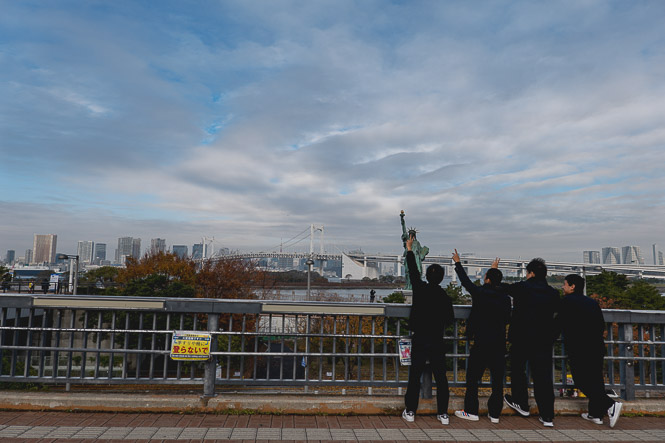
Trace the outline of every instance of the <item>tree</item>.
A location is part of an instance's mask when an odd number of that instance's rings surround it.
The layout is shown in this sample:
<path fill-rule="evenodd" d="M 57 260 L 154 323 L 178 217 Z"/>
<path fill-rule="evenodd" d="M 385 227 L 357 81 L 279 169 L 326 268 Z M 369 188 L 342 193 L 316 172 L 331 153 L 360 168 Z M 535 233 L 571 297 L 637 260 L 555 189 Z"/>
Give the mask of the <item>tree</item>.
<path fill-rule="evenodd" d="M 122 295 L 131 296 L 139 296 L 182 297 L 186 298 L 195 296 L 196 275 L 195 264 L 193 260 L 180 257 L 174 254 L 161 253 L 146 255 L 139 260 L 128 258 L 125 269 L 118 270 L 117 281 L 125 286 Z"/>
<path fill-rule="evenodd" d="M 630 286 L 619 298 L 620 303 L 623 308 L 632 309 L 662 310 L 665 309 L 665 300 L 660 294 L 657 288 L 643 280 L 637 280 L 630 285 Z"/>
<path fill-rule="evenodd" d="M 196 276 L 196 296 L 204 298 L 237 299 L 251 299 L 256 298 L 253 291 L 253 287 L 265 287 L 266 279 L 266 274 L 258 269 L 254 262 L 240 259 L 226 259 L 213 261 L 209 260 L 204 262 L 201 269 Z"/>
<path fill-rule="evenodd" d="M 446 293 L 451 297 L 453 304 L 461 305 L 466 305 L 470 304 L 470 300 L 468 296 L 464 294 L 462 287 L 451 281 L 445 289 Z"/>
<path fill-rule="evenodd" d="M 612 271 L 607 271 L 603 270 L 600 274 L 593 276 L 588 276 L 586 279 L 587 291 L 588 294 L 597 294 L 608 299 L 617 300 L 621 297 L 622 293 L 627 289 L 629 282 L 626 276 Z"/>

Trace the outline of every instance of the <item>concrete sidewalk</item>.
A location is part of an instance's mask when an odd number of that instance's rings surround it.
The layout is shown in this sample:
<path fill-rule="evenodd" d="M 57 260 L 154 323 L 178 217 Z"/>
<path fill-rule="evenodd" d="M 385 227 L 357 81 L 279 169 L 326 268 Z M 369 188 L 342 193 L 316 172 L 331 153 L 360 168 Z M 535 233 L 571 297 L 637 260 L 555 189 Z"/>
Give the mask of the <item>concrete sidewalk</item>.
<path fill-rule="evenodd" d="M 91 442 L 99 440 L 130 441 L 316 441 L 403 441 L 407 440 L 438 441 L 665 441 L 665 417 L 621 417 L 615 428 L 610 429 L 606 419 L 604 425 L 596 425 L 578 417 L 566 416 L 554 418 L 554 428 L 544 428 L 535 417 L 502 416 L 499 424 L 491 424 L 485 416 L 478 422 L 470 422 L 452 417 L 448 426 L 441 425 L 433 416 L 417 415 L 415 423 L 407 423 L 397 416 L 230 415 L 226 414 L 102 413 L 82 413 L 22 411 L 0 411 L 0 442 Z"/>
<path fill-rule="evenodd" d="M 52 392 L 0 391 L 0 410 L 32 410 L 108 412 L 140 412 L 235 413 L 242 411 L 269 414 L 328 414 L 397 415 L 404 407 L 403 396 L 362 395 L 270 394 L 221 394 L 212 398 L 204 398 L 194 394 L 158 393 L 139 390 L 135 393 L 89 392 Z M 665 416 L 665 399 L 639 399 L 632 401 L 625 401 L 622 413 L 641 415 L 645 414 Z M 587 399 L 557 398 L 555 402 L 556 415 L 578 415 L 587 410 Z M 434 414 L 436 410 L 435 399 L 420 399 L 419 414 Z M 449 410 L 463 409 L 463 398 L 454 396 L 450 398 Z M 481 414 L 486 405 L 487 398 L 480 397 Z M 504 408 L 503 414 L 509 415 L 513 412 L 508 408 Z M 535 402 L 531 398 L 532 412 L 536 413 Z"/>

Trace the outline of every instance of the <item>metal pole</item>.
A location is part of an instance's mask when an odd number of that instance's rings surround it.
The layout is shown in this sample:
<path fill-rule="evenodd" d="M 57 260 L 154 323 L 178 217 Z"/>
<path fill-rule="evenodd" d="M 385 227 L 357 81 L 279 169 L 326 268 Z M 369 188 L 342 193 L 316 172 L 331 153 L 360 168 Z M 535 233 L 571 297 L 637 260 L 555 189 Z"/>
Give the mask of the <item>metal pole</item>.
<path fill-rule="evenodd" d="M 210 349 L 211 355 L 209 359 L 205 364 L 204 373 L 204 390 L 203 397 L 215 397 L 215 391 L 216 371 L 217 363 L 217 357 L 211 354 L 217 351 L 217 337 L 213 334 L 211 337 Z M 208 314 L 208 332 L 216 332 L 219 328 L 219 314 L 214 313 L 212 314 Z"/>
<path fill-rule="evenodd" d="M 306 262 L 307 264 L 307 300 L 310 300 L 311 279 L 310 277 L 311 269 L 311 258 Z"/>
<path fill-rule="evenodd" d="M 79 256 L 77 255 L 75 259 L 76 261 L 76 267 L 74 275 L 74 280 L 73 295 L 77 295 L 78 278 L 79 266 Z"/>
<path fill-rule="evenodd" d="M 73 290 L 73 269 L 74 267 L 73 262 L 73 258 L 70 258 L 69 275 L 69 283 L 68 287 L 69 291 L 67 291 L 71 294 Z"/>

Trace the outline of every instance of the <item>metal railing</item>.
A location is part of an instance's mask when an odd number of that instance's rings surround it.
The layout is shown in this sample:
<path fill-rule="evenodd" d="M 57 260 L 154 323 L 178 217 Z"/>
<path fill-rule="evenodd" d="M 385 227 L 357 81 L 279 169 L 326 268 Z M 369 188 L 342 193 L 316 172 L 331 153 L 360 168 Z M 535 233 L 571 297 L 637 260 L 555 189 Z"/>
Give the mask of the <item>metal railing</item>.
<path fill-rule="evenodd" d="M 201 384 L 205 395 L 214 395 L 215 386 L 299 387 L 303 388 L 327 386 L 343 392 L 352 386 L 365 389 L 396 388 L 401 391 L 408 379 L 408 366 L 400 366 L 397 348 L 398 338 L 409 335 L 404 326 L 411 306 L 374 303 L 294 302 L 256 300 L 228 300 L 110 297 L 106 296 L 43 296 L 23 294 L 0 296 L 0 383 L 119 384 Z M 606 386 L 621 392 L 623 398 L 634 399 L 637 391 L 665 390 L 665 311 L 604 310 L 607 327 Z M 455 306 L 456 324 L 446 332 L 448 374 L 451 387 L 463 387 L 469 343 L 463 335 L 470 306 Z M 169 358 L 172 335 L 176 331 L 205 331 L 211 333 L 211 358 L 204 362 L 175 361 Z M 557 389 L 571 388 L 567 375 L 565 350 L 560 341 L 554 347 L 554 381 Z M 431 384 L 426 382 L 425 397 L 431 395 Z"/>

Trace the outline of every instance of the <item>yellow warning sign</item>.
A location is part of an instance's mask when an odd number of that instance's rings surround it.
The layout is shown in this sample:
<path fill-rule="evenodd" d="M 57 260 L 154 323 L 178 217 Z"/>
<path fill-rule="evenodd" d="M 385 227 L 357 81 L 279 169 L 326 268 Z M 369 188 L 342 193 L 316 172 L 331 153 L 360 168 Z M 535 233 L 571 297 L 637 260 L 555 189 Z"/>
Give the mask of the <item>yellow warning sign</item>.
<path fill-rule="evenodd" d="M 193 361 L 208 360 L 210 357 L 210 349 L 211 337 L 210 333 L 194 331 L 174 331 L 172 340 L 170 356 L 173 360 L 186 360 Z"/>

